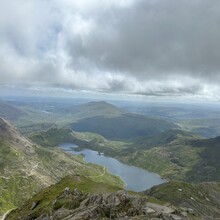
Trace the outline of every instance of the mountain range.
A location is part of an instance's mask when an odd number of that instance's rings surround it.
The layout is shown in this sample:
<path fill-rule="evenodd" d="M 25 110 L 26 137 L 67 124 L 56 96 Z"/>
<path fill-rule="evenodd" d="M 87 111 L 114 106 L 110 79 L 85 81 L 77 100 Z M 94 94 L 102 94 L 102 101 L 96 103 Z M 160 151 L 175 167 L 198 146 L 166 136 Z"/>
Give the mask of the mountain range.
<path fill-rule="evenodd" d="M 220 137 L 210 138 L 205 138 L 188 130 L 181 130 L 182 126 L 158 117 L 151 117 L 130 112 L 105 102 L 92 102 L 75 106 L 68 106 L 64 108 L 55 109 L 49 112 L 29 106 L 16 106 L 4 102 L 0 107 L 1 115 L 11 120 L 13 124 L 18 125 L 18 129 L 5 119 L 0 118 L 0 215 L 14 208 L 4 219 L 20 219 L 24 220 L 35 219 L 109 219 L 113 218 L 120 219 L 187 219 L 219 219 L 220 203 L 219 199 L 220 191 L 219 183 L 220 179 L 220 168 L 219 155 Z M 167 182 L 141 193 L 128 192 L 122 191 L 123 183 L 120 179 L 103 171 L 103 167 L 92 164 L 88 164 L 83 161 L 83 156 L 73 156 L 58 149 L 59 144 L 67 142 L 77 144 L 79 150 L 86 148 L 102 152 L 107 156 L 113 157 L 125 163 L 139 167 L 157 173 L 167 180 Z M 12 110 L 19 114 L 13 117 Z M 13 109 L 7 112 L 7 107 Z"/>

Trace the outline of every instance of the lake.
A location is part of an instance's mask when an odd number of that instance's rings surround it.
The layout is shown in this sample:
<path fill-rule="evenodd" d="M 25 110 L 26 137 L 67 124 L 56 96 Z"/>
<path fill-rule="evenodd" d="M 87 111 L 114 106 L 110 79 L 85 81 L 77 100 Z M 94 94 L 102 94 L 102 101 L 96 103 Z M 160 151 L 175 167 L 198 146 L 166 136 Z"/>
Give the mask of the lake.
<path fill-rule="evenodd" d="M 93 150 L 85 149 L 81 151 L 74 151 L 73 147 L 74 148 L 77 148 L 77 146 L 73 144 L 69 143 L 65 143 L 60 145 L 61 148 L 65 151 L 67 151 L 72 154 L 77 155 L 83 154 L 84 156 L 84 160 L 89 163 L 92 163 L 100 165 L 106 167 L 109 173 L 119 176 L 124 182 L 125 184 L 125 189 L 137 192 L 143 191 L 152 187 L 153 186 L 158 185 L 165 182 L 160 176 L 154 173 L 149 172 L 143 169 L 133 166 L 131 166 L 124 164 L 113 158 L 102 155 L 98 155 L 98 152 Z"/>

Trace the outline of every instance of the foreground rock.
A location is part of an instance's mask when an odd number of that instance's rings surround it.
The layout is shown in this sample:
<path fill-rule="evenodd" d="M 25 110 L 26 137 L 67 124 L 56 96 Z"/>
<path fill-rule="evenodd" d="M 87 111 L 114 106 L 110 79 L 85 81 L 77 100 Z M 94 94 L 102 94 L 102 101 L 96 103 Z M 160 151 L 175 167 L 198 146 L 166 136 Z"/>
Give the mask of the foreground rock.
<path fill-rule="evenodd" d="M 147 197 L 142 197 L 138 195 L 131 195 L 124 191 L 120 191 L 113 193 L 102 194 L 90 193 L 84 193 L 76 189 L 71 191 L 69 188 L 65 188 L 62 193 L 53 200 L 50 208 L 49 213 L 44 212 L 44 213 L 39 210 L 36 212 L 38 208 L 37 204 L 40 202 L 36 201 L 32 204 L 30 204 L 30 211 L 28 215 L 24 216 L 17 216 L 17 219 L 24 220 L 30 220 L 34 219 L 39 220 L 63 220 L 61 219 L 70 220 L 77 220 L 82 219 L 86 220 L 95 219 L 149 219 L 180 220 L 184 220 L 189 218 L 183 215 L 177 208 L 169 206 L 164 206 L 155 204 L 148 202 Z M 13 219 L 13 212 L 5 219 Z"/>

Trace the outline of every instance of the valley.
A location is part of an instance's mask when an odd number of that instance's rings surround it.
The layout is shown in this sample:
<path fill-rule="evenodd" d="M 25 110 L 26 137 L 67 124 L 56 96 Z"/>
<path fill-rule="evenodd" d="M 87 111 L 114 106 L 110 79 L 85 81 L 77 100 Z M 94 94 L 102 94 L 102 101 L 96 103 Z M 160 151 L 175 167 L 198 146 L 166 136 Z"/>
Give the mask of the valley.
<path fill-rule="evenodd" d="M 200 219 L 200 215 L 205 216 L 213 212 L 213 220 L 218 214 L 218 208 L 212 208 L 202 199 L 198 206 L 192 202 L 184 203 L 184 197 L 172 194 L 173 201 L 166 197 L 175 182 L 183 187 L 188 183 L 189 190 L 187 197 L 192 194 L 198 189 L 196 184 L 203 184 L 205 190 L 206 182 L 212 182 L 217 184 L 220 180 L 219 147 L 219 137 L 209 138 L 205 135 L 203 136 L 198 132 L 193 133 L 191 128 L 198 125 L 195 117 L 189 127 L 189 120 L 173 113 L 172 120 L 160 114 L 150 115 L 141 114 L 135 110 L 130 112 L 122 106 L 117 106 L 101 101 L 88 102 L 84 100 L 79 100 L 73 105 L 68 101 L 60 106 L 61 101 L 48 100 L 41 102 L 18 101 L 2 102 L 2 106 L 6 103 L 7 108 L 3 108 L 1 116 L 7 116 L 7 109 L 11 105 L 23 113 L 15 117 L 9 116 L 11 123 L 1 118 L 1 153 L 0 157 L 1 177 L 1 207 L 0 211 L 2 215 L 8 210 L 20 206 L 21 200 L 24 205 L 20 212 L 15 210 L 8 215 L 8 219 L 16 219 L 13 215 L 25 215 L 32 213 L 35 217 L 36 213 L 48 215 L 47 208 L 51 209 L 50 204 L 62 191 L 65 187 L 69 187 L 73 190 L 77 187 L 69 182 L 68 178 L 78 178 L 86 182 L 82 191 L 97 193 L 101 192 L 91 191 L 89 182 L 94 181 L 94 185 L 103 188 L 103 193 L 114 193 L 125 186 L 123 181 L 118 177 L 108 173 L 104 167 L 91 163 L 99 163 L 95 161 L 103 157 L 111 157 L 122 163 L 140 168 L 158 174 L 168 182 L 148 190 L 145 195 L 141 193 L 135 193 L 139 196 L 147 196 L 151 203 L 150 207 L 154 207 L 154 203 L 165 206 L 166 202 L 171 203 L 178 214 L 184 219 L 185 211 L 181 210 L 182 205 L 187 209 L 193 209 L 193 215 L 187 213 L 188 219 Z M 40 196 L 44 188 L 61 180 L 68 183 L 63 185 L 51 198 L 45 198 L 37 209 L 28 213 L 25 207 L 29 207 L 36 199 L 32 200 L 31 195 Z M 75 151 L 82 152 L 77 155 L 72 155 L 68 152 L 63 151 L 58 147 L 64 143 L 70 143 L 76 145 Z M 83 157 L 81 153 L 85 152 L 85 156 L 90 150 L 95 151 L 96 156 L 94 161 Z M 206 126 L 204 123 L 212 123 L 217 128 L 217 122 L 208 119 L 200 126 Z M 143 191 L 149 188 L 146 178 L 146 187 L 135 190 L 130 188 L 134 191 Z M 102 152 L 105 156 L 97 156 L 98 152 Z M 132 179 L 131 173 L 131 181 L 135 182 L 138 177 Z M 218 206 L 219 202 L 215 200 L 214 204 Z M 163 182 L 163 181 L 150 185 L 153 186 Z M 66 199 L 60 203 L 66 204 Z M 78 184 L 77 188 L 82 190 Z M 202 212 L 203 207 L 206 211 Z M 159 186 L 168 186 L 164 188 Z M 215 191 L 218 192 L 218 186 Z"/>
<path fill-rule="evenodd" d="M 94 163 L 103 166 L 105 171 L 106 170 L 113 175 L 119 176 L 123 181 L 125 185 L 123 189 L 136 192 L 140 192 L 150 188 L 153 186 L 158 185 L 164 182 L 164 180 L 160 178 L 157 174 L 151 173 L 137 167 L 131 166 L 129 166 L 115 159 L 108 156 L 106 156 L 99 152 L 86 149 L 79 151 L 73 150 L 78 148 L 74 145 L 69 143 L 65 143 L 58 146 L 65 151 L 74 155 L 83 155 L 84 159 L 87 163 Z"/>
<path fill-rule="evenodd" d="M 103 169 L 99 166 L 85 163 L 80 155 L 75 157 L 65 153 L 58 149 L 47 149 L 36 145 L 28 139 L 20 134 L 13 126 L 3 119 L 0 118 L 0 173 L 0 184 L 1 190 L 0 205 L 0 215 L 12 208 L 14 208 L 30 197 L 41 189 L 55 183 L 63 177 L 67 175 L 81 175 L 88 176 L 98 182 L 105 182 L 119 187 L 123 187 L 123 182 L 117 177 L 108 174 L 107 171 L 103 176 Z"/>

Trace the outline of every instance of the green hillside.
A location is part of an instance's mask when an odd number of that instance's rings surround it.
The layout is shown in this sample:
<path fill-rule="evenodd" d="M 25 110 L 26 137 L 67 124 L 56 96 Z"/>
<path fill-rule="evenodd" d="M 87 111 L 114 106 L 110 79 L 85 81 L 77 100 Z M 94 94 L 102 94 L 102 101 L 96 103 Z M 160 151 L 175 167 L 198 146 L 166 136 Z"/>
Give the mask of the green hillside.
<path fill-rule="evenodd" d="M 182 210 L 190 212 L 198 216 L 202 216 L 201 220 L 202 219 L 211 220 L 220 219 L 220 183 L 210 182 L 206 183 L 194 184 L 183 182 L 171 181 L 173 182 L 166 183 L 152 188 L 146 192 L 147 195 L 155 198 L 161 200 L 168 202 L 175 206 L 182 207 Z"/>
<path fill-rule="evenodd" d="M 104 169 L 100 166 L 84 163 L 82 156 L 72 156 L 63 152 L 56 148 L 50 149 L 37 146 L 28 139 L 20 134 L 13 126 L 3 119 L 0 118 L 0 215 L 4 213 L 8 210 L 22 204 L 27 199 L 44 187 L 48 186 L 56 182 L 66 175 L 71 175 L 76 174 L 86 176 L 90 179 L 99 182 L 103 182 L 117 186 L 123 187 L 122 181 L 117 177 L 110 175 L 102 170 Z"/>
<path fill-rule="evenodd" d="M 93 182 L 86 178 L 78 176 L 71 176 L 66 177 L 56 184 L 44 189 L 34 196 L 18 209 L 12 211 L 6 218 L 6 220 L 17 220 L 19 216 L 19 220 L 34 219 L 54 219 L 58 220 L 65 219 L 85 220 L 96 219 L 134 219 L 138 220 L 145 219 L 164 219 L 168 220 L 181 219 L 185 220 L 192 219 L 196 220 L 200 216 L 194 216 L 189 213 L 182 212 L 179 207 L 168 205 L 163 201 L 151 198 L 143 194 L 128 192 L 122 190 L 118 192 L 119 188 L 111 186 L 107 184 Z"/>
<path fill-rule="evenodd" d="M 144 116 L 133 114 L 123 114 L 123 115 L 111 118 L 107 118 L 103 116 L 99 116 L 90 118 L 83 119 L 77 122 L 72 124 L 71 128 L 76 131 L 83 132 L 90 132 L 97 133 L 109 139 L 129 139 L 146 136 L 147 137 L 158 134 L 164 131 L 176 128 L 178 127 L 174 124 L 160 119 L 149 118 Z"/>
<path fill-rule="evenodd" d="M 192 182 L 207 181 L 220 181 L 219 173 L 219 149 L 220 143 L 219 138 L 211 139 L 205 139 L 192 133 L 179 130 L 170 130 L 148 138 L 140 138 L 123 141 L 109 140 L 95 133 L 81 132 L 72 132 L 73 139 L 73 143 L 77 144 L 81 148 L 87 148 L 103 152 L 107 155 L 115 157 L 125 163 L 140 167 L 152 172 L 158 173 L 163 177 L 167 179 L 173 179 L 184 180 Z"/>
<path fill-rule="evenodd" d="M 220 161 L 219 157 L 220 153 L 220 137 L 216 137 L 216 138 L 193 141 L 192 140 L 191 145 L 195 148 L 199 149 L 203 149 L 200 154 L 200 158 L 201 158 L 199 161 L 192 169 L 187 175 L 188 176 L 187 180 L 189 181 L 200 182 L 206 180 L 211 181 L 216 180 L 220 181 Z"/>

